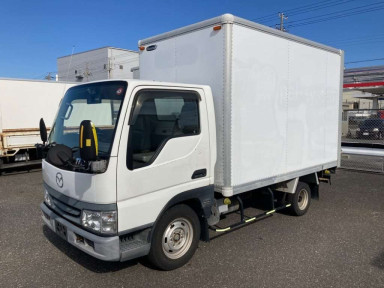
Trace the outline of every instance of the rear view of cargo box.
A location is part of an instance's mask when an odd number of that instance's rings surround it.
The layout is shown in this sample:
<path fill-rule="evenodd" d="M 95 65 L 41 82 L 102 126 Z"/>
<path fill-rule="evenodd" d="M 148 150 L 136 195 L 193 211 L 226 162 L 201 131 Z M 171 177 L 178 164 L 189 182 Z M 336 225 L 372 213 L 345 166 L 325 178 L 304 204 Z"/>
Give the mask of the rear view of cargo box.
<path fill-rule="evenodd" d="M 340 156 L 340 121 L 343 63 L 343 52 L 339 50 L 260 25 L 231 15 L 225 15 L 140 41 L 139 45 L 145 48 L 140 54 L 140 71 L 141 79 L 211 85 L 215 107 L 217 146 L 217 161 L 215 169 L 215 189 L 227 196 L 291 179 L 337 166 Z"/>

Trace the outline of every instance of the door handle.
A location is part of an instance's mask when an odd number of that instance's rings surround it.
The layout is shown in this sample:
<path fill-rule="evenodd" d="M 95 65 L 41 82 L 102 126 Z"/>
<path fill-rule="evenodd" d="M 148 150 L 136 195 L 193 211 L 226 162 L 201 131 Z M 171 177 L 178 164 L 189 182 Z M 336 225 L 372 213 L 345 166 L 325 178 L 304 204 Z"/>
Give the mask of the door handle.
<path fill-rule="evenodd" d="M 191 178 L 194 179 L 205 177 L 207 174 L 207 169 L 200 169 L 195 171 L 193 172 L 195 173 L 193 173 Z"/>

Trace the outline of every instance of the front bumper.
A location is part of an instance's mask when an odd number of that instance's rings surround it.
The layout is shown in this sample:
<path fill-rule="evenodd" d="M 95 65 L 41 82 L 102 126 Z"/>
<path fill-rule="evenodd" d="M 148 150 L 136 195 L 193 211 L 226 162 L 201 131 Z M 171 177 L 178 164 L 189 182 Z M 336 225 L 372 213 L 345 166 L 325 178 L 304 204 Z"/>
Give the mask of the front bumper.
<path fill-rule="evenodd" d="M 106 261 L 120 261 L 121 259 L 119 236 L 101 237 L 84 230 L 76 226 L 55 213 L 47 207 L 45 203 L 41 203 L 40 207 L 43 213 L 42 217 L 45 223 L 50 229 L 64 238 L 68 242 L 77 248 L 94 257 Z M 66 228 L 66 235 L 60 234 L 57 230 L 57 225 L 56 221 Z"/>

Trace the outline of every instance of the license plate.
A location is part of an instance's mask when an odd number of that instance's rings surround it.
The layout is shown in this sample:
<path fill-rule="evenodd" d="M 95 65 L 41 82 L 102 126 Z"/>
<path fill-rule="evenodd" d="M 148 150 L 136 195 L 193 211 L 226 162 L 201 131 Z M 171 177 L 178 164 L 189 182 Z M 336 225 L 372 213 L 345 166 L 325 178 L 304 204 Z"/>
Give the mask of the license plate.
<path fill-rule="evenodd" d="M 368 133 L 363 133 L 364 136 L 368 136 L 370 134 Z"/>
<path fill-rule="evenodd" d="M 61 237 L 66 240 L 67 240 L 67 230 L 66 226 L 65 226 L 60 223 L 56 221 L 56 233 Z"/>

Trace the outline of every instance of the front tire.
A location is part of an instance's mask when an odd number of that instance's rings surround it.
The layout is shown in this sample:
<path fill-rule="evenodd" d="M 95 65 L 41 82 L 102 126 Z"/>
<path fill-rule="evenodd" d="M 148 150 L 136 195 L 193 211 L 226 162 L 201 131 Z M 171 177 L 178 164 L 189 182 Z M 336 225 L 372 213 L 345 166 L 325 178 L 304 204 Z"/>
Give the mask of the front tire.
<path fill-rule="evenodd" d="M 200 222 L 194 210 L 185 204 L 181 204 L 170 208 L 162 215 L 153 232 L 151 247 L 148 257 L 149 261 L 158 268 L 162 270 L 172 270 L 180 267 L 186 264 L 193 256 L 197 248 L 200 237 Z"/>
<path fill-rule="evenodd" d="M 298 184 L 296 190 L 294 194 L 289 194 L 288 197 L 288 202 L 291 204 L 290 209 L 291 214 L 295 215 L 296 216 L 301 216 L 305 214 L 308 210 L 310 206 L 311 202 L 311 192 L 310 188 L 308 184 L 303 182 L 298 182 Z"/>

